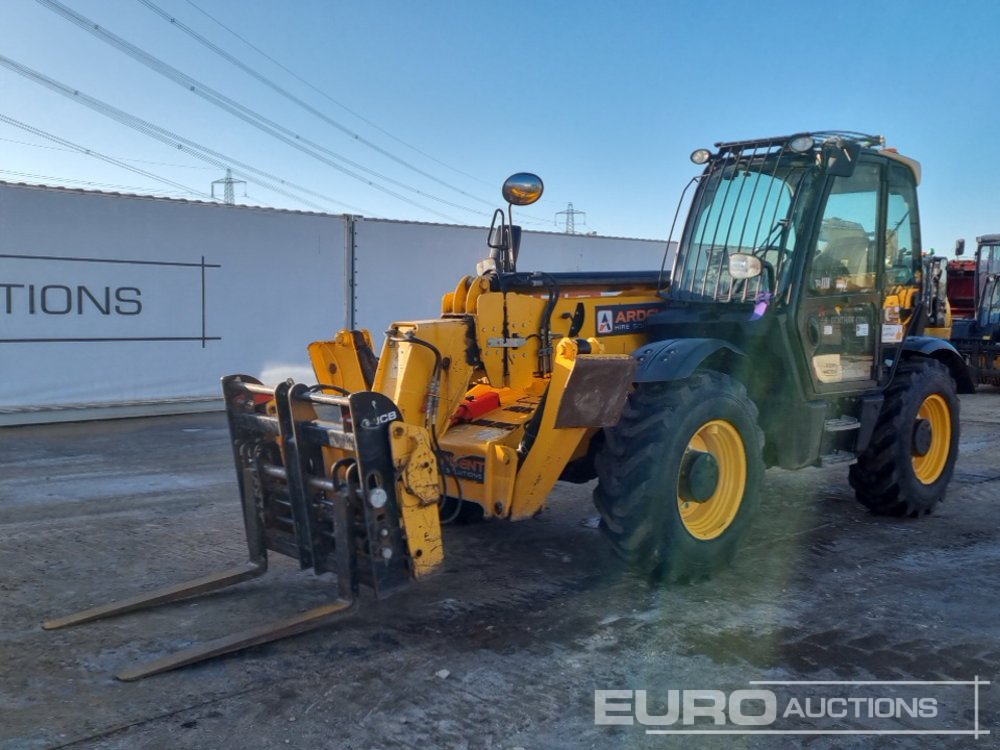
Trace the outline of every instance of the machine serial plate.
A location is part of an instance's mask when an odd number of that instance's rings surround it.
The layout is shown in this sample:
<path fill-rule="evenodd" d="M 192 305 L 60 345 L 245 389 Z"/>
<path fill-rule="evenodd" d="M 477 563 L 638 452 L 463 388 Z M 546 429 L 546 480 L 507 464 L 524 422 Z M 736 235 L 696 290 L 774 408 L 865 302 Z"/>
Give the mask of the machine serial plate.
<path fill-rule="evenodd" d="M 528 339 L 516 337 L 509 338 L 496 337 L 487 339 L 487 344 L 489 347 L 502 348 L 517 348 L 525 345 Z"/>

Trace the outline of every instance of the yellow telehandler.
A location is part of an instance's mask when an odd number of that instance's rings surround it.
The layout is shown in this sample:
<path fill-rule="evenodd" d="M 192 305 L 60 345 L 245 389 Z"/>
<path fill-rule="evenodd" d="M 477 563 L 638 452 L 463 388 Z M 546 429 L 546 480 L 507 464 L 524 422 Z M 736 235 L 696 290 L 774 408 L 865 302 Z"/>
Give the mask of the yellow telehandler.
<path fill-rule="evenodd" d="M 973 390 L 964 362 L 948 341 L 919 334 L 921 254 L 916 194 L 920 165 L 885 147 L 882 138 L 855 133 L 824 132 L 717 144 L 692 153 L 697 175 L 673 266 L 642 272 L 533 273 L 517 269 L 521 236 L 511 210 L 538 200 L 542 180 L 525 172 L 508 178 L 488 236 L 489 256 L 443 296 L 440 318 L 393 323 L 377 359 L 367 331 L 345 331 L 308 347 L 318 383 L 265 385 L 244 374 L 222 378 L 250 558 L 246 565 L 173 587 L 47 622 L 46 629 L 76 624 L 198 594 L 263 574 L 269 551 L 294 557 L 304 569 L 336 573 L 338 598 L 324 607 L 197 646 L 118 674 L 121 679 L 135 679 L 324 625 L 351 608 L 362 585 L 381 597 L 439 570 L 444 557 L 441 524 L 465 514 L 518 521 L 540 513 L 556 480 L 597 481 L 594 497 L 604 531 L 619 556 L 654 581 L 689 581 L 703 578 L 729 563 L 754 514 L 765 466 L 796 468 L 845 462 L 858 499 L 876 514 L 922 516 L 943 498 L 956 461 L 959 430 L 957 393 Z"/>

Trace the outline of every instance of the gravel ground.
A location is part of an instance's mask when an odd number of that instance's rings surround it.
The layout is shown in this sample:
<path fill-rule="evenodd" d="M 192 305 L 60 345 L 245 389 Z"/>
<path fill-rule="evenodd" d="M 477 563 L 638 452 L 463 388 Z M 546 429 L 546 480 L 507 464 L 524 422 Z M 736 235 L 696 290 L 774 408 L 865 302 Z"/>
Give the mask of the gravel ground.
<path fill-rule="evenodd" d="M 222 414 L 5 429 L 0 434 L 0 624 L 0 748 L 483 748 L 892 748 L 995 747 L 1000 729 L 1000 688 L 974 685 L 750 686 L 750 681 L 991 681 L 1000 662 L 1000 452 L 1000 391 L 988 388 L 963 400 L 961 457 L 946 502 L 930 517 L 914 521 L 872 517 L 852 498 L 844 466 L 795 472 L 768 470 L 760 515 L 733 568 L 710 582 L 656 590 L 621 569 L 592 523 L 591 486 L 558 485 L 547 512 L 533 521 L 448 527 L 446 571 L 383 602 L 365 596 L 358 612 L 330 628 L 135 683 L 116 682 L 112 672 L 128 664 L 319 604 L 335 595 L 332 580 L 299 572 L 290 561 L 277 559 L 267 577 L 191 601 L 61 631 L 41 631 L 41 620 L 230 566 L 246 556 L 224 419 Z M 649 714 L 664 712 L 670 691 L 770 689 L 783 711 L 792 697 L 892 697 L 909 706 L 918 696 L 935 700 L 935 717 L 781 718 L 772 728 L 893 732 L 889 735 L 647 735 L 643 725 L 595 725 L 595 690 L 648 690 Z M 972 730 L 976 718 L 988 735 L 901 735 L 898 731 Z"/>

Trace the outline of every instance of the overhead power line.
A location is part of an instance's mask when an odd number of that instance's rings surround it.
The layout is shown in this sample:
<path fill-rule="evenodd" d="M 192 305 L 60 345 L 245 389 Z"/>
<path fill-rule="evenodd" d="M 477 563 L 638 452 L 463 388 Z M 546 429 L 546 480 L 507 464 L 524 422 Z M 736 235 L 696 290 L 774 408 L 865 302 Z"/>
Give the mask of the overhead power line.
<path fill-rule="evenodd" d="M 313 196 L 332 204 L 342 206 L 358 213 L 372 215 L 364 210 L 296 184 L 197 143 L 166 129 L 123 111 L 0 54 L 0 65 L 34 82 L 44 86 L 66 97 L 122 124 L 218 168 L 224 169 L 231 165 L 243 170 L 239 177 L 250 180 L 249 175 L 257 175 L 258 179 L 252 181 L 269 190 L 320 211 L 326 210 L 321 206 L 290 191 L 285 187 Z"/>
<path fill-rule="evenodd" d="M 212 196 L 184 185 L 144 170 L 134 167 L 114 158 L 64 139 L 0 113 L 0 121 L 21 129 L 32 134 L 46 139 L 77 152 L 83 153 L 121 168 L 165 184 L 190 194 L 199 196 L 209 200 L 215 200 Z"/>
<path fill-rule="evenodd" d="M 145 7 L 216 54 L 229 62 L 256 80 L 331 126 L 347 135 L 356 141 L 412 171 L 444 187 L 485 205 L 492 206 L 492 202 L 477 197 L 397 156 L 330 117 L 286 89 L 168 13 L 151 0 L 137 0 Z"/>
<path fill-rule="evenodd" d="M 349 176 L 399 200 L 451 221 L 459 221 L 454 218 L 423 205 L 379 183 L 362 176 L 338 162 L 343 162 L 384 182 L 388 182 L 413 193 L 452 207 L 479 214 L 479 211 L 433 195 L 370 169 L 314 142 L 241 104 L 153 56 L 55 0 L 37 0 L 38 3 L 58 14 L 158 73 L 180 85 L 209 102 L 237 117 L 265 133 Z"/>
<path fill-rule="evenodd" d="M 116 157 L 125 162 L 147 164 L 177 168 L 206 170 L 213 169 L 213 167 L 185 164 L 138 159 L 122 157 Z M 14 139 L 0 137 L 0 142 L 5 142 L 34 148 L 73 153 L 74 149 L 16 140 Z"/>
<path fill-rule="evenodd" d="M 206 11 L 191 0 L 187 0 L 189 5 L 234 37 L 292 77 L 313 91 L 359 120 L 391 139 L 420 155 L 456 173 L 480 183 L 491 187 L 495 187 L 492 183 L 448 164 L 393 134 L 366 117 L 331 96 L 326 92 L 304 78 L 235 31 L 217 18 Z"/>
<path fill-rule="evenodd" d="M 12 170 L 0 169 L 0 175 L 5 175 L 39 181 L 46 185 L 54 185 L 58 183 L 65 183 L 73 185 L 81 185 L 102 190 L 111 190 L 148 195 L 167 196 L 180 196 L 189 195 L 187 191 L 152 188 L 145 186 L 124 185 L 113 183 L 108 183 L 67 177 L 30 173 Z"/>

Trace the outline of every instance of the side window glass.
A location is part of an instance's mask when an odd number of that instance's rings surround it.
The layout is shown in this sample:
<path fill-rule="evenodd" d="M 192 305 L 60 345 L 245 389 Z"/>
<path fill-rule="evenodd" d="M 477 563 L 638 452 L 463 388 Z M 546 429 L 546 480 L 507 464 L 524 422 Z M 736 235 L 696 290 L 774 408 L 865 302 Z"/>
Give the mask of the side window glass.
<path fill-rule="evenodd" d="M 885 265 L 889 284 L 916 285 L 915 272 L 919 266 L 921 250 L 919 243 L 919 226 L 916 205 L 915 186 L 904 168 L 894 165 L 890 171 L 890 178 L 886 230 L 886 246 Z"/>
<path fill-rule="evenodd" d="M 1000 273 L 1000 245 L 983 246 L 980 256 L 980 275 L 985 278 L 987 275 L 992 274 Z"/>
<path fill-rule="evenodd" d="M 836 177 L 827 202 L 820 225 L 819 242 L 807 277 L 809 291 L 815 295 L 840 294 L 874 289 L 876 284 L 876 271 L 877 245 L 875 237 L 877 225 L 880 170 L 878 165 L 861 163 L 850 178 Z"/>
<path fill-rule="evenodd" d="M 989 307 L 986 316 L 987 318 L 986 325 L 993 326 L 1000 323 L 1000 284 L 995 276 L 991 281 L 993 286 L 992 293 L 989 298 Z"/>

